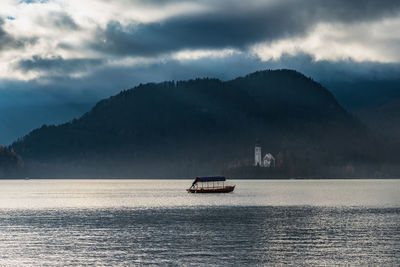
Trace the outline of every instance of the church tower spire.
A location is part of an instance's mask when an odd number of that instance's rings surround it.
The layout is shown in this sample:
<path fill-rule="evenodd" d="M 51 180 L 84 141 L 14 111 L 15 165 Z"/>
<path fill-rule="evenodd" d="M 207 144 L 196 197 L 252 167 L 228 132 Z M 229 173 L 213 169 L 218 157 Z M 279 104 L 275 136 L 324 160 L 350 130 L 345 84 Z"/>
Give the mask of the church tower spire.
<path fill-rule="evenodd" d="M 262 158 L 261 147 L 257 139 L 255 147 L 255 162 L 254 166 L 262 166 Z"/>

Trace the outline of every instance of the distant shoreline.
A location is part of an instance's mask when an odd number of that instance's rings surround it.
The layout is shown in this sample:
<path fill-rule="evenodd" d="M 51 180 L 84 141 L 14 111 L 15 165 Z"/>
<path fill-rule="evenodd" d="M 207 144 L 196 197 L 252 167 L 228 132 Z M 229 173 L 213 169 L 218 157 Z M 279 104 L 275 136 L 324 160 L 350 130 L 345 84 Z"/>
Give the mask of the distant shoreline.
<path fill-rule="evenodd" d="M 125 178 L 97 177 L 95 178 L 0 178 L 0 180 L 193 180 L 194 177 L 172 178 L 173 177 L 161 178 L 143 178 L 139 177 Z M 395 180 L 400 179 L 400 177 L 390 177 L 376 178 L 368 177 L 364 178 L 360 177 L 344 178 L 338 178 L 330 177 L 326 178 L 306 177 L 281 178 L 235 178 L 225 177 L 229 180 Z"/>

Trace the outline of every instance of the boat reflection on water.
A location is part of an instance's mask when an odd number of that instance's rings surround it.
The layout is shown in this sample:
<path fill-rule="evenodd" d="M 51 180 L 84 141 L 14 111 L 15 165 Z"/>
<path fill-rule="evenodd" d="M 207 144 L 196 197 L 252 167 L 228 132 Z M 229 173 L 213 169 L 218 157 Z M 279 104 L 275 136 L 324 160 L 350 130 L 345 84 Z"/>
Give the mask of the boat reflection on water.
<path fill-rule="evenodd" d="M 235 187 L 235 185 L 231 186 L 232 185 L 225 185 L 226 178 L 224 177 L 218 176 L 215 176 L 211 177 L 196 177 L 192 184 L 192 186 L 186 190 L 191 193 L 228 193 L 233 191 Z"/>

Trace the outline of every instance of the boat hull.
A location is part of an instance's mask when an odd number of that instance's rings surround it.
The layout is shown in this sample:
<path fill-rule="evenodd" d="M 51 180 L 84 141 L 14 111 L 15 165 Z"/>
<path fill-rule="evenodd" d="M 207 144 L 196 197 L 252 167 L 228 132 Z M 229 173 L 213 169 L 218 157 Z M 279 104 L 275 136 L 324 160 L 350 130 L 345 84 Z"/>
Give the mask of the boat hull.
<path fill-rule="evenodd" d="M 226 187 L 218 188 L 196 188 L 198 189 L 192 188 L 186 189 L 188 192 L 193 193 L 228 193 L 233 191 L 235 187 L 236 186 L 224 186 Z"/>

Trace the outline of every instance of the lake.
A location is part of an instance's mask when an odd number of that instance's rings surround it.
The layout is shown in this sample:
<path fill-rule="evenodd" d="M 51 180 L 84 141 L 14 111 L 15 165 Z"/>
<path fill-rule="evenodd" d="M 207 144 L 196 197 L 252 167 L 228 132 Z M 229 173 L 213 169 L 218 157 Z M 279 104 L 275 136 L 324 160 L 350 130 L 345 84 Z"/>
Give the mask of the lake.
<path fill-rule="evenodd" d="M 147 265 L 241 266 L 290 265 L 375 265 L 400 266 L 400 180 L 230 180 L 238 186 L 232 194 L 189 194 L 184 190 L 192 184 L 190 180 L 0 180 L 0 266 L 54 266 L 58 265 L 69 266 L 85 265 L 108 266 Z"/>

